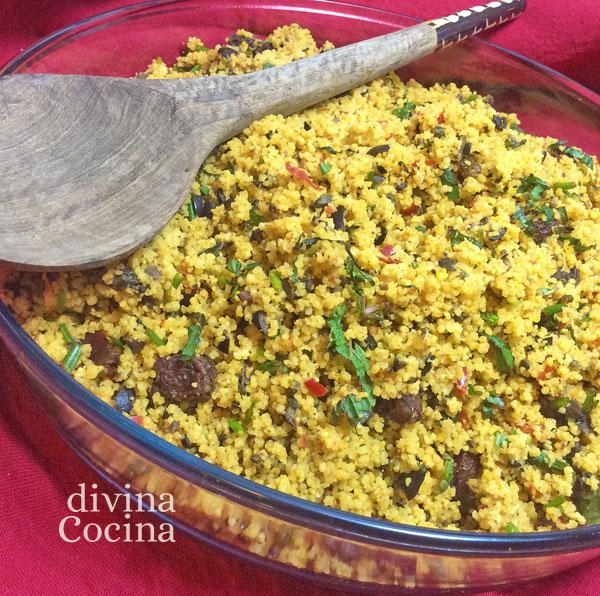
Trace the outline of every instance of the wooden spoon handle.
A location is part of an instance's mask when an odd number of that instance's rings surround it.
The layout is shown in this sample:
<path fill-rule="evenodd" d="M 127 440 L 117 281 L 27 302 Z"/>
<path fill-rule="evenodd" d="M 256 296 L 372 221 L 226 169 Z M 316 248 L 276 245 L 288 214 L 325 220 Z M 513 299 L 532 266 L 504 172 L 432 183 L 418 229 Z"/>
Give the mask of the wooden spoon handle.
<path fill-rule="evenodd" d="M 414 61 L 450 44 L 460 41 L 515 17 L 525 9 L 526 0 L 499 0 L 442 18 L 423 23 L 395 32 L 342 47 L 280 67 L 272 68 L 251 74 L 234 77 L 219 77 L 212 80 L 212 94 L 215 99 L 228 101 L 228 109 L 218 118 L 229 123 L 221 128 L 224 133 L 219 140 L 235 135 L 252 121 L 273 113 L 288 115 L 349 90 Z M 193 120 L 200 121 L 205 119 L 195 118 L 201 110 L 206 110 L 206 89 L 200 94 L 200 85 L 206 85 L 206 79 L 202 77 L 194 80 L 188 79 L 178 87 L 174 80 L 169 91 L 179 99 L 189 101 L 188 108 Z M 203 102 L 194 106 L 195 101 Z"/>

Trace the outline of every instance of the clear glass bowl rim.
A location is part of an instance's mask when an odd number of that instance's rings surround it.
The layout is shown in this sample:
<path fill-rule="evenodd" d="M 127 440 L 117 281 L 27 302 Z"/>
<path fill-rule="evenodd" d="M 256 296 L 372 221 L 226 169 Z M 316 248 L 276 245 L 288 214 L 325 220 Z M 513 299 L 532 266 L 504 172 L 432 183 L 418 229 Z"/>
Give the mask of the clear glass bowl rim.
<path fill-rule="evenodd" d="M 133 422 L 87 390 L 50 358 L 21 327 L 5 304 L 0 299 L 0 331 L 20 352 L 21 357 L 28 362 L 46 385 L 57 392 L 69 406 L 109 435 L 146 458 L 184 479 L 231 500 L 262 512 L 320 532 L 329 533 L 370 544 L 434 554 L 487 557 L 531 557 L 581 551 L 600 547 L 600 524 L 569 530 L 512 534 L 499 534 L 433 529 L 394 523 L 350 513 L 315 503 L 280 492 L 222 469 L 175 446 Z M 74 36 L 87 35 L 136 13 L 157 7 L 173 6 L 189 0 L 149 0 L 100 13 L 57 30 L 22 51 L 0 68 L 0 75 L 9 75 L 42 52 L 51 50 L 54 42 Z M 555 70 L 494 43 L 478 39 L 469 42 L 488 46 L 542 73 L 592 102 L 600 109 L 600 95 Z M 352 13 L 339 11 L 352 9 L 374 16 L 392 15 L 414 22 L 421 20 L 403 14 L 356 4 L 343 3 L 332 0 L 311 0 L 306 3 L 345 17 Z M 258 1 L 252 5 L 268 8 L 269 4 Z M 291 1 L 277 7 L 293 6 Z"/>

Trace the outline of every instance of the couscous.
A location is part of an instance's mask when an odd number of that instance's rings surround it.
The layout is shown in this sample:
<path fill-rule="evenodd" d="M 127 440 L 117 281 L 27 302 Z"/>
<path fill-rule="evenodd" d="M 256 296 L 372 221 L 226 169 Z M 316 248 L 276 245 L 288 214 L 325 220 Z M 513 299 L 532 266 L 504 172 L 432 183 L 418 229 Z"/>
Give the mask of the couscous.
<path fill-rule="evenodd" d="M 350 512 L 421 526 L 501 532 L 565 529 L 600 521 L 600 408 L 597 396 L 600 348 L 599 282 L 600 188 L 597 160 L 564 141 L 525 134 L 515 115 L 495 112 L 492 99 L 453 84 L 428 87 L 390 75 L 292 116 L 268 115 L 216 149 L 203 165 L 182 209 L 153 241 L 119 265 L 83 273 L 4 273 L 1 295 L 38 344 L 91 392 L 161 437 L 226 469 L 279 490 Z M 213 50 L 194 37 L 172 67 L 156 58 L 142 75 L 151 78 L 233 74 L 272 67 L 324 51 L 306 30 L 293 25 L 279 28 L 263 41 L 242 30 Z"/>

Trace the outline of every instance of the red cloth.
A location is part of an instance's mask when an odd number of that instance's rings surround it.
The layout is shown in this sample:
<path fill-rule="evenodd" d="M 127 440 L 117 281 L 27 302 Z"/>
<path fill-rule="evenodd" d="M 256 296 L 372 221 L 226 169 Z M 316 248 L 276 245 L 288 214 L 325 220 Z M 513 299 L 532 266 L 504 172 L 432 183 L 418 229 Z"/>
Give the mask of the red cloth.
<path fill-rule="evenodd" d="M 0 345 L 0 457 L 0 593 L 21 594 L 87 593 L 98 594 L 127 593 L 132 595 L 153 593 L 178 594 L 287 595 L 301 592 L 306 596 L 328 593 L 323 590 L 245 563 L 177 534 L 175 544 L 126 543 L 66 544 L 58 537 L 58 523 L 66 514 L 67 496 L 76 491 L 79 483 L 98 483 L 100 492 L 113 491 L 72 454 L 39 411 L 33 397 L 19 380 L 7 350 Z M 600 92 L 600 70 L 597 65 L 600 54 L 600 4 L 595 0 L 530 0 L 527 13 L 514 23 L 489 35 L 491 39 L 563 72 Z M 122 0 L 4 0 L 0 24 L 0 64 L 52 30 L 92 14 L 127 4 Z M 570 593 L 584 596 L 600 593 L 600 560 L 553 578 L 523 586 L 509 593 L 516 595 L 538 593 L 550 596 Z M 423 17 L 441 16 L 469 5 L 469 0 L 435 0 L 423 1 L 363 0 L 357 2 Z M 104 526 L 113 521 L 108 513 L 97 513 L 88 518 Z"/>

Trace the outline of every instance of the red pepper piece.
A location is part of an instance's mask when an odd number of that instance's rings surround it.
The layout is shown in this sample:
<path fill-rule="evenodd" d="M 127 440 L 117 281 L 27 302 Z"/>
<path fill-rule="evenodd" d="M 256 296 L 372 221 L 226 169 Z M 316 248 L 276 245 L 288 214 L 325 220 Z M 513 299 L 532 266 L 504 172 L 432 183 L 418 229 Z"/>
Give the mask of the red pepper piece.
<path fill-rule="evenodd" d="M 384 256 L 389 257 L 393 256 L 395 253 L 395 247 L 392 245 L 384 245 L 379 249 L 381 254 Z"/>
<path fill-rule="evenodd" d="M 143 426 L 143 417 L 138 415 L 133 415 L 135 416 L 130 416 L 130 420 L 141 426 Z"/>
<path fill-rule="evenodd" d="M 468 369 L 463 367 L 463 375 L 455 382 L 454 387 L 454 392 L 457 397 L 463 397 L 467 394 L 468 388 Z"/>
<path fill-rule="evenodd" d="M 443 124 L 446 120 L 446 117 L 443 111 L 442 113 L 440 113 L 437 119 L 437 121 L 439 124 Z"/>
<path fill-rule="evenodd" d="M 541 380 L 545 380 L 552 376 L 552 374 L 556 371 L 556 367 L 550 365 L 546 365 L 543 371 L 538 375 L 538 379 Z"/>
<path fill-rule="evenodd" d="M 314 182 L 310 177 L 306 171 L 300 168 L 293 166 L 291 163 L 287 162 L 285 166 L 288 172 L 295 178 L 301 182 L 317 190 L 321 190 L 321 187 Z"/>
<path fill-rule="evenodd" d="M 437 164 L 437 162 L 435 160 L 431 159 L 427 159 L 426 161 L 425 159 L 425 164 L 429 166 L 436 166 Z"/>
<path fill-rule="evenodd" d="M 327 393 L 327 389 L 320 383 L 316 380 L 311 378 L 304 381 L 304 384 L 310 393 L 316 397 L 324 397 Z"/>

